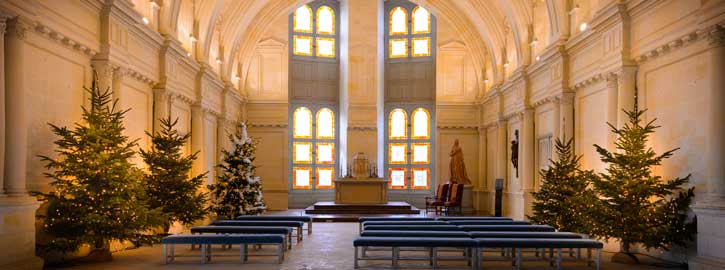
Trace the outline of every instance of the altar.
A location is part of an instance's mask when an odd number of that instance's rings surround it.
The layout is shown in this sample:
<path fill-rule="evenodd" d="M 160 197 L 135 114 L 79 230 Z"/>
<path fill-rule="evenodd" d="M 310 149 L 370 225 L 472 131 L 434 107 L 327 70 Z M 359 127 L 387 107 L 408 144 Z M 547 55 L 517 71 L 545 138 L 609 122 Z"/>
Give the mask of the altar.
<path fill-rule="evenodd" d="M 387 192 L 388 180 L 380 178 L 367 178 L 363 179 L 347 178 L 342 178 L 344 179 L 335 180 L 335 203 L 340 204 L 386 204 L 388 201 Z"/>

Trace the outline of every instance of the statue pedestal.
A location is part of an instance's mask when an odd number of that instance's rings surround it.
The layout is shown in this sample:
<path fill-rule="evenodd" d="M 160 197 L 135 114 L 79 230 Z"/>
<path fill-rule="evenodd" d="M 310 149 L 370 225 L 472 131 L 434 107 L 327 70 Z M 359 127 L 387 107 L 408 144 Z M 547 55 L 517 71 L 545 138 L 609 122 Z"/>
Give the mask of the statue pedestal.
<path fill-rule="evenodd" d="M 388 201 L 387 192 L 388 180 L 377 178 L 368 178 L 364 179 L 343 179 L 335 180 L 335 203 L 340 204 L 386 204 Z"/>

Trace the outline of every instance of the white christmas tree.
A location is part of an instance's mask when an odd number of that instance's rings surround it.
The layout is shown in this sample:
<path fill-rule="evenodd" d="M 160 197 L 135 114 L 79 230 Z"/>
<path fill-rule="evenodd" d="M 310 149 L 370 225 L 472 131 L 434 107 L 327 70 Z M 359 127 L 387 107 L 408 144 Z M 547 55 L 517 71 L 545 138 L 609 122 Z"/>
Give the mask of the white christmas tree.
<path fill-rule="evenodd" d="M 256 166 L 254 164 L 256 147 L 255 142 L 252 138 L 248 136 L 245 123 L 241 123 L 238 127 L 235 133 L 228 135 L 233 145 L 232 151 L 222 150 L 223 158 L 223 162 L 217 166 L 223 170 L 218 177 L 217 183 L 209 186 L 212 197 L 212 203 L 211 210 L 215 213 L 218 218 L 227 218 L 232 219 L 238 216 L 245 215 L 254 215 L 261 214 L 266 208 L 262 195 L 261 178 L 255 175 Z"/>

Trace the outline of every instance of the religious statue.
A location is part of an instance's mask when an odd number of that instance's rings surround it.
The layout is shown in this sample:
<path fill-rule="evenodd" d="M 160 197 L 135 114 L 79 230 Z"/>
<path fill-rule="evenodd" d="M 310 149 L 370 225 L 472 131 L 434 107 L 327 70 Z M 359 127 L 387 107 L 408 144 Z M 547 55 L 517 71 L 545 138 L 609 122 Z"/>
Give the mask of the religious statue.
<path fill-rule="evenodd" d="M 462 149 L 459 145 L 459 139 L 455 139 L 453 147 L 450 153 L 450 181 L 453 183 L 457 183 L 466 185 L 470 185 L 471 183 L 467 176 L 462 150 Z"/>
<path fill-rule="evenodd" d="M 511 161 L 514 167 L 517 179 L 519 177 L 518 166 L 518 156 L 519 138 L 519 134 L 518 130 L 515 130 L 515 139 L 511 141 Z"/>

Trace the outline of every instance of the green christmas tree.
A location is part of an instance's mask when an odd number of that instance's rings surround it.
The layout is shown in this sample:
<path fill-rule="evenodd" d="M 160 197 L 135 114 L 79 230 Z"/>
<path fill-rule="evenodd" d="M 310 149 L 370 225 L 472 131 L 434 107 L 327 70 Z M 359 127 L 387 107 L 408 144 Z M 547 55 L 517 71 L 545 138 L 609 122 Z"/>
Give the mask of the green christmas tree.
<path fill-rule="evenodd" d="M 110 88 L 102 92 L 98 87 L 97 76 L 94 71 L 93 81 L 90 89 L 85 88 L 90 95 L 90 108 L 82 107 L 82 120 L 70 128 L 49 124 L 53 132 L 60 138 L 55 141 L 57 158 L 41 156 L 49 170 L 45 175 L 54 180 L 50 183 L 54 191 L 47 193 L 35 193 L 42 200 L 48 200 L 48 215 L 40 216 L 46 220 L 42 228 L 54 238 L 46 248 L 64 252 L 77 250 L 83 243 L 95 247 L 96 255 L 110 259 L 108 248 L 110 240 L 138 240 L 144 238 L 140 233 L 144 230 L 159 225 L 159 210 L 150 210 L 145 203 L 143 187 L 141 181 L 143 177 L 142 172 L 129 161 L 135 154 L 136 141 L 131 141 L 124 134 L 123 117 L 128 110 L 120 111 L 116 110 L 117 100 L 112 100 Z"/>
<path fill-rule="evenodd" d="M 683 246 L 693 239 L 696 227 L 694 223 L 689 221 L 687 216 L 690 204 L 694 196 L 694 187 L 683 189 L 683 185 L 688 183 L 690 176 L 665 180 L 661 177 L 653 174 L 652 167 L 661 165 L 662 161 L 672 156 L 677 149 L 670 150 L 658 155 L 647 143 L 649 137 L 659 126 L 654 125 L 655 119 L 644 124 L 642 119 L 646 110 L 638 110 L 636 98 L 633 111 L 625 111 L 629 121 L 621 129 L 609 124 L 610 128 L 617 136 L 616 151 L 612 152 L 598 145 L 594 145 L 601 158 L 608 166 L 605 172 L 593 181 L 594 188 L 602 202 L 602 211 L 592 217 L 598 226 L 592 233 L 599 237 L 617 239 L 621 242 L 623 254 L 631 254 L 631 246 L 639 242 L 646 248 L 660 248 L 667 249 L 672 244 Z"/>
<path fill-rule="evenodd" d="M 218 165 L 221 170 L 217 183 L 209 186 L 212 196 L 212 204 L 211 209 L 219 219 L 233 219 L 238 216 L 245 215 L 256 215 L 262 213 L 266 208 L 262 194 L 262 189 L 260 179 L 255 174 L 256 166 L 254 165 L 256 145 L 252 138 L 247 135 L 246 124 L 242 123 L 237 129 L 235 133 L 229 135 L 233 148 L 231 151 L 223 150 L 223 163 Z"/>
<path fill-rule="evenodd" d="M 532 215 L 528 217 L 532 222 L 539 224 L 547 224 L 563 231 L 569 231 L 583 233 L 588 233 L 591 226 L 590 215 L 597 210 L 597 199 L 594 193 L 588 186 L 596 176 L 592 170 L 581 170 L 580 165 L 581 156 L 576 156 L 573 151 L 573 138 L 565 143 L 556 138 L 555 145 L 559 159 L 551 160 L 552 164 L 549 168 L 541 170 L 542 182 L 540 191 L 531 193 L 535 200 L 532 207 Z"/>
<path fill-rule="evenodd" d="M 160 208 L 164 214 L 164 221 L 163 226 L 164 232 L 168 232 L 170 225 L 176 221 L 186 224 L 191 224 L 195 221 L 203 218 L 206 213 L 205 205 L 206 201 L 206 195 L 200 192 L 206 173 L 190 177 L 190 172 L 193 161 L 197 159 L 198 152 L 187 156 L 183 156 L 182 149 L 190 137 L 189 133 L 181 135 L 174 128 L 179 119 L 172 121 L 170 117 L 165 119 L 160 119 L 160 130 L 154 134 L 146 133 L 152 140 L 152 148 L 147 151 L 141 149 L 140 154 L 148 167 L 148 174 L 145 175 L 144 184 L 146 190 L 148 205 L 152 208 Z"/>

